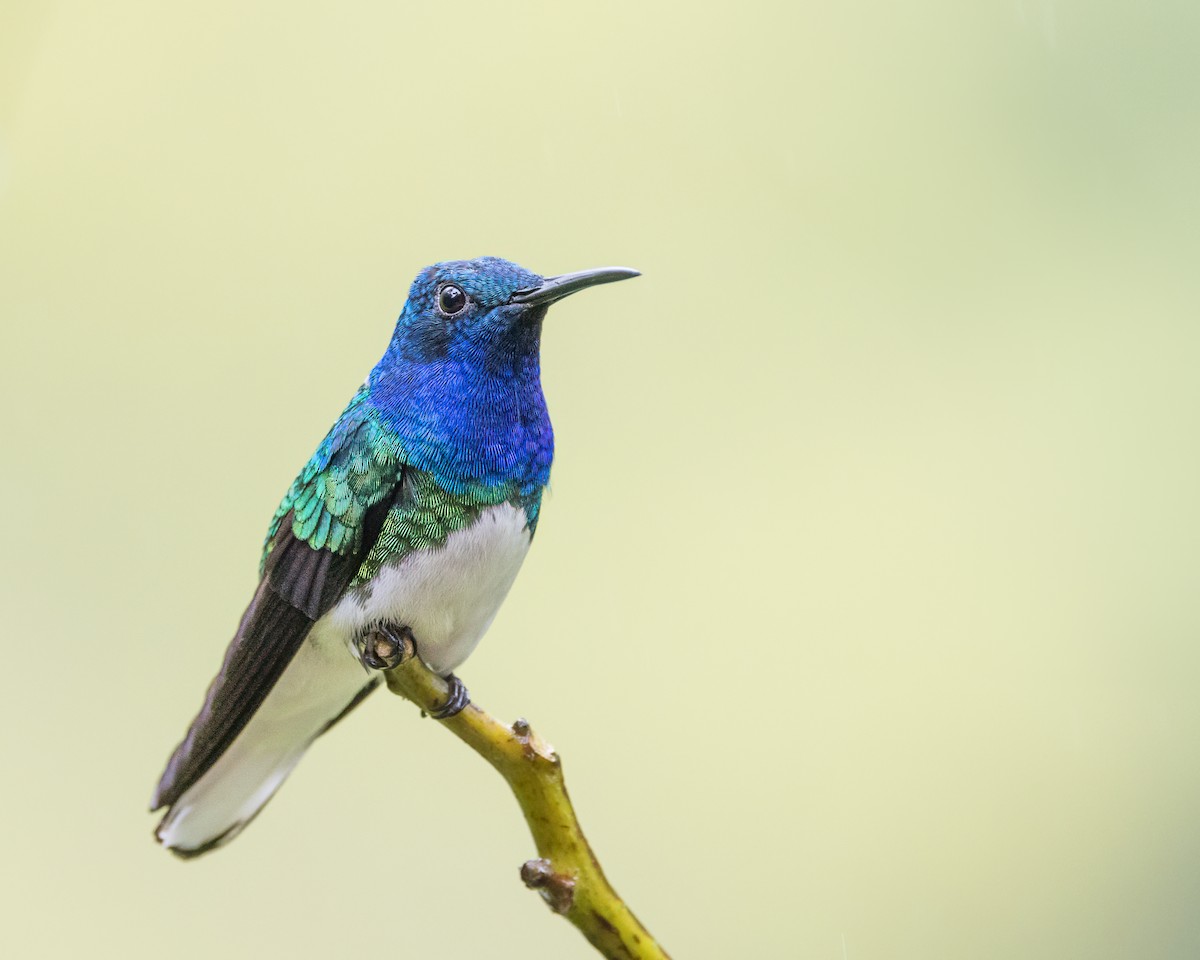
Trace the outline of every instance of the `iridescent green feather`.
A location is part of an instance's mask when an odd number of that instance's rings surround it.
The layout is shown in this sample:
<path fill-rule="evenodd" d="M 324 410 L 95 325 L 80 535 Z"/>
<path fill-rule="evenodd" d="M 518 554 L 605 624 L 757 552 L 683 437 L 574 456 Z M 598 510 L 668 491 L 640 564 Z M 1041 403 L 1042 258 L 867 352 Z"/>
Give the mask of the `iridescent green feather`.
<path fill-rule="evenodd" d="M 441 547 L 451 533 L 465 528 L 475 521 L 486 507 L 510 501 L 525 506 L 514 485 L 474 486 L 460 494 L 448 493 L 429 472 L 413 470 L 406 473 L 404 498 L 388 514 L 378 538 L 359 570 L 351 586 L 358 586 L 371 579 L 381 567 L 393 562 L 413 551 Z"/>
<path fill-rule="evenodd" d="M 267 533 L 262 560 L 263 566 L 272 548 L 281 523 L 291 512 L 293 535 L 316 549 L 327 549 L 342 556 L 360 549 L 364 517 L 368 509 L 393 493 L 399 481 L 403 467 L 403 454 L 397 439 L 380 421 L 367 400 L 366 386 L 360 389 L 291 486 L 276 512 Z"/>
<path fill-rule="evenodd" d="M 440 547 L 451 533 L 471 525 L 486 507 L 510 501 L 525 511 L 531 535 L 535 531 L 542 489 L 522 495 L 516 484 L 470 485 L 460 493 L 451 494 L 428 472 L 406 466 L 404 452 L 398 438 L 382 423 L 369 401 L 366 386 L 360 389 L 288 491 L 275 514 L 265 539 L 262 567 L 271 552 L 282 521 L 291 513 L 293 535 L 315 549 L 326 549 L 344 555 L 360 550 L 366 512 L 374 505 L 393 495 L 403 476 L 405 494 L 389 512 L 378 536 L 350 586 L 361 586 L 387 564 L 394 563 L 412 551 Z"/>

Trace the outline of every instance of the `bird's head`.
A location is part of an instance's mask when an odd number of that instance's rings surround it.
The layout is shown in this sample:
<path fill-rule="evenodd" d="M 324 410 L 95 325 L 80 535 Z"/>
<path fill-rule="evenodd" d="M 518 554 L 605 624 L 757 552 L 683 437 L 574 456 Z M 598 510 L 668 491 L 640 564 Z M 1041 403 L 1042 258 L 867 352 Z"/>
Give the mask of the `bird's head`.
<path fill-rule="evenodd" d="M 553 453 L 553 433 L 541 388 L 539 347 L 542 321 L 550 304 L 586 287 L 639 275 L 628 268 L 605 268 L 543 278 L 511 262 L 491 257 L 434 264 L 415 279 L 387 351 L 368 379 L 372 404 L 400 441 L 408 464 L 431 472 L 445 489 L 457 492 L 470 486 L 517 483 L 523 492 L 539 490 L 547 482 Z"/>
<path fill-rule="evenodd" d="M 449 360 L 478 365 L 497 372 L 512 369 L 537 356 L 542 321 L 550 304 L 586 287 L 637 276 L 639 272 L 626 268 L 600 268 L 545 279 L 509 261 L 492 256 L 469 260 L 438 263 L 423 270 L 414 281 L 396 326 L 391 349 L 395 357 L 411 362 Z"/>

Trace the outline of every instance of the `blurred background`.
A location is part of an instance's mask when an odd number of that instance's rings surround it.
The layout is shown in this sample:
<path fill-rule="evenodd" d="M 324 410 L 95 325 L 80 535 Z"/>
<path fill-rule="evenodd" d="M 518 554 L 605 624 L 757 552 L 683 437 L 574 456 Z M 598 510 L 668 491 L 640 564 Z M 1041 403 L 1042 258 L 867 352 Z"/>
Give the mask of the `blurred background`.
<path fill-rule="evenodd" d="M 0 673 L 4 824 L 0 949 L 9 957 L 591 957 L 593 952 L 516 878 L 533 848 L 513 799 L 486 764 L 405 703 L 380 693 L 313 750 L 263 817 L 226 850 L 185 865 L 155 846 L 145 806 L 162 765 L 197 708 L 254 585 L 260 540 L 279 497 L 384 348 L 414 273 L 435 260 L 496 254 L 548 274 L 619 262 L 645 276 L 556 306 L 544 336 L 545 385 L 560 444 L 536 545 L 492 631 L 461 673 L 478 703 L 507 720 L 523 714 L 561 751 L 576 807 L 611 880 L 675 958 L 1188 958 L 1200 956 L 1200 652 L 1200 270 L 1200 8 L 1195 4 L 1026 0 L 684 5 L 651 2 L 388 4 L 6 2 L 0 17 L 0 407 L 5 544 L 0 569 L 10 667 Z"/>

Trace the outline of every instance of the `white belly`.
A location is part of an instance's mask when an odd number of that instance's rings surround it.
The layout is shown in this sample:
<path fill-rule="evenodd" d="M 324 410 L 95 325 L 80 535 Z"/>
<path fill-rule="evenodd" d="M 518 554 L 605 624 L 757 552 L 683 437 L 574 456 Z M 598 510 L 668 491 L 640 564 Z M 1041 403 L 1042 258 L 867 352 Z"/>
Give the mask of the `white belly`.
<path fill-rule="evenodd" d="M 450 535 L 441 547 L 414 552 L 397 563 L 383 567 L 370 582 L 366 590 L 349 593 L 313 627 L 318 636 L 333 633 L 349 644 L 368 627 L 386 622 L 408 626 L 416 639 L 419 655 L 432 670 L 445 676 L 467 658 L 491 623 L 514 580 L 531 542 L 524 510 L 508 503 L 487 508 L 471 525 Z"/>

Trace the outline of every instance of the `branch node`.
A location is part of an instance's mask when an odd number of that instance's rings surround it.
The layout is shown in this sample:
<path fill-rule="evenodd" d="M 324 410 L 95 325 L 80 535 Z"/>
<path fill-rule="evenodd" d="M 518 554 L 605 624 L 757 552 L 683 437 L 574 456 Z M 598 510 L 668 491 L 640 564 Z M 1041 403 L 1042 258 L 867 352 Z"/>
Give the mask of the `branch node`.
<path fill-rule="evenodd" d="M 560 762 L 557 754 L 552 746 L 534 732 L 528 720 L 522 717 L 514 721 L 510 728 L 516 741 L 520 745 L 524 759 L 532 762 L 541 761 L 547 763 L 552 767 L 557 767 Z"/>
<path fill-rule="evenodd" d="M 575 878 L 554 871 L 552 863 L 544 857 L 527 861 L 521 868 L 520 875 L 527 888 L 537 890 L 553 912 L 562 915 L 569 913 L 573 905 Z"/>
<path fill-rule="evenodd" d="M 540 857 L 524 864 L 519 873 L 526 887 L 537 891 L 551 910 L 576 926 L 588 941 L 608 960 L 670 960 L 608 883 L 582 831 L 566 789 L 561 762 L 552 745 L 540 737 L 523 717 L 507 725 L 474 706 L 446 720 L 443 725 L 495 768 L 510 786 L 524 815 Z M 434 714 L 452 698 L 452 684 L 429 669 L 419 655 L 420 638 L 404 637 L 405 627 L 386 623 L 379 629 L 395 643 L 377 650 L 372 634 L 370 655 L 401 654 L 402 662 L 383 671 L 389 690 L 413 702 L 425 715 Z"/>

